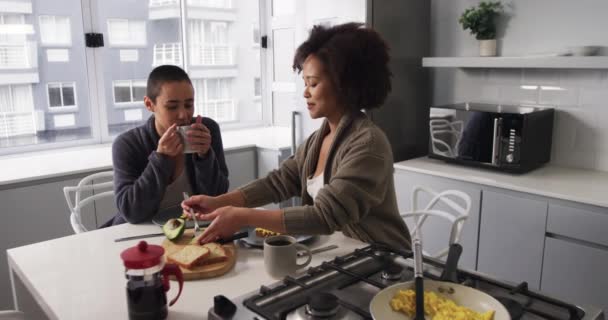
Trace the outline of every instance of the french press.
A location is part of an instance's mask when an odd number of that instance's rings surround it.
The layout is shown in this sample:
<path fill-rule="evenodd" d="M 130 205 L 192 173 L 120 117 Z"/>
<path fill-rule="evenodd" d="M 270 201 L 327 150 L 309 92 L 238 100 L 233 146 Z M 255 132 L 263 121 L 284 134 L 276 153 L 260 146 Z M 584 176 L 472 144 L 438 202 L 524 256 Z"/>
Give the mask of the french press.
<path fill-rule="evenodd" d="M 181 294 L 183 285 L 183 276 L 181 270 L 177 265 L 164 263 L 164 250 L 161 246 L 149 244 L 145 241 L 140 241 L 137 246 L 129 248 L 123 251 L 121 255 L 125 268 L 125 274 L 127 281 L 126 289 L 129 317 L 130 320 L 148 320 L 165 319 L 168 315 L 166 291 L 170 288 L 169 281 L 169 277 L 173 275 L 177 280 L 179 284 L 179 291 L 177 295 L 169 304 L 170 307 L 175 303 Z"/>

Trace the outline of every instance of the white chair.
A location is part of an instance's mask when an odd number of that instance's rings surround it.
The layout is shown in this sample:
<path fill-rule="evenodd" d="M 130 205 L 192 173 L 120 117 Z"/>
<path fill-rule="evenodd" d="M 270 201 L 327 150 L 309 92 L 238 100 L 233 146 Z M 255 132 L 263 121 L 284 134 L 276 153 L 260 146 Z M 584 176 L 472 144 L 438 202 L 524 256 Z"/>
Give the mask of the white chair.
<path fill-rule="evenodd" d="M 432 119 L 429 123 L 430 136 L 433 153 L 449 157 L 455 157 L 459 154 L 457 149 L 459 142 L 462 136 L 463 128 L 463 121 L 455 121 L 451 122 L 445 119 Z M 450 139 L 446 139 L 447 135 Z"/>
<path fill-rule="evenodd" d="M 411 211 L 402 213 L 401 216 L 405 219 L 410 218 L 414 218 L 414 226 L 410 232 L 412 237 L 417 237 L 422 240 L 422 227 L 427 218 L 431 216 L 442 218 L 447 220 L 451 223 L 449 241 L 447 247 L 433 254 L 423 252 L 424 255 L 436 258 L 442 258 L 446 256 L 449 250 L 451 244 L 459 242 L 463 224 L 468 217 L 471 205 L 471 200 L 470 196 L 463 192 L 458 190 L 447 190 L 440 192 L 418 186 L 412 191 L 411 206 Z M 432 198 L 423 208 L 418 206 L 418 201 L 422 191 L 427 194 Z M 442 208 L 448 208 L 450 211 L 436 208 L 441 204 L 443 204 Z"/>
<path fill-rule="evenodd" d="M 4 311 L 0 311 L 0 320 L 25 320 L 25 318 L 24 313 L 19 311 L 13 310 L 2 310 Z"/>
<path fill-rule="evenodd" d="M 100 172 L 85 177 L 79 182 L 77 186 L 66 186 L 63 190 L 70 212 L 70 223 L 75 233 L 80 233 L 88 231 L 82 222 L 81 209 L 99 199 L 112 197 L 114 196 L 113 185 L 113 171 L 108 171 L 106 172 Z M 74 201 L 72 201 L 71 193 L 74 193 Z M 101 190 L 107 189 L 111 189 L 107 191 L 99 192 Z M 94 190 L 97 194 L 90 194 Z M 98 182 L 98 180 L 104 180 L 104 182 Z M 109 181 L 105 181 L 109 178 Z"/>

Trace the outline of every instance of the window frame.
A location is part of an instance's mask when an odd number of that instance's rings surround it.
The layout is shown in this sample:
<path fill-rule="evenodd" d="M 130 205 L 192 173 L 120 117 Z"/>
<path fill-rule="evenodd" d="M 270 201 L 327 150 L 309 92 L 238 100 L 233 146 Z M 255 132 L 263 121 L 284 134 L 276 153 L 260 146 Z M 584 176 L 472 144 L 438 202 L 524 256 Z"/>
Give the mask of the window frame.
<path fill-rule="evenodd" d="M 147 48 L 148 44 L 147 35 L 148 29 L 146 20 L 133 19 L 117 18 L 107 18 L 106 22 L 108 45 L 111 48 Z M 127 21 L 127 32 L 128 38 L 125 42 L 121 42 L 117 43 L 112 41 L 113 39 L 111 29 L 111 22 L 119 22 L 121 21 Z M 143 23 L 143 43 L 135 43 L 135 37 L 133 36 L 131 26 L 133 22 Z"/>
<path fill-rule="evenodd" d="M 42 47 L 51 47 L 68 48 L 72 47 L 72 30 L 71 18 L 70 16 L 54 15 L 40 14 L 42 15 L 38 15 L 38 24 L 40 32 L 40 40 L 39 45 Z M 67 43 L 59 42 L 45 42 L 44 39 L 43 34 L 48 34 L 42 32 L 43 27 L 42 18 L 45 17 L 50 17 L 53 19 L 53 23 L 54 29 L 52 33 L 62 34 L 57 27 L 57 19 L 58 17 L 67 19 L 68 42 Z"/>
<path fill-rule="evenodd" d="M 114 107 L 118 109 L 131 108 L 140 107 L 144 106 L 144 101 L 143 96 L 141 101 L 134 100 L 134 87 L 133 82 L 144 82 L 144 90 L 146 87 L 146 80 L 136 79 L 127 79 L 125 80 L 112 80 L 112 95 Z M 125 102 L 116 102 L 116 95 L 115 90 L 117 82 L 129 82 L 129 87 L 130 97 L 131 101 Z"/>
<path fill-rule="evenodd" d="M 46 83 L 47 108 L 47 112 L 52 113 L 71 113 L 79 111 L 77 93 L 76 86 L 75 82 L 64 81 L 62 82 L 53 81 Z M 59 86 L 60 97 L 62 105 L 60 106 L 51 106 L 50 91 L 50 85 L 55 85 L 58 84 Z M 72 88 L 74 95 L 74 105 L 64 106 L 64 101 L 63 92 L 64 84 L 68 84 L 72 86 Z"/>

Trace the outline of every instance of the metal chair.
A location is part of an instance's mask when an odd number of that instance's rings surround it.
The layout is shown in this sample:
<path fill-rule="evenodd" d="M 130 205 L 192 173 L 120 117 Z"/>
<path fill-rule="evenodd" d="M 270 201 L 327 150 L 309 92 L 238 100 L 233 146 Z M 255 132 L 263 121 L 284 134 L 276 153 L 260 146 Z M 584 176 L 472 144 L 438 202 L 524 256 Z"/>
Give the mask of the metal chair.
<path fill-rule="evenodd" d="M 67 186 L 63 188 L 64 193 L 70 212 L 70 223 L 75 233 L 81 233 L 89 230 L 82 223 L 81 211 L 83 207 L 93 203 L 97 200 L 114 196 L 113 185 L 113 171 L 108 171 L 106 172 L 100 172 L 85 177 L 79 182 L 77 186 Z M 98 191 L 110 188 L 110 190 L 89 195 L 83 193 L 87 192 Z M 110 177 L 110 181 L 96 182 L 98 180 L 106 180 Z M 71 193 L 74 193 L 74 203 L 72 200 Z"/>
<path fill-rule="evenodd" d="M 471 200 L 470 196 L 463 192 L 458 190 L 447 190 L 440 192 L 418 186 L 412 191 L 411 206 L 411 211 L 400 213 L 404 219 L 410 218 L 414 218 L 415 224 L 411 231 L 412 239 L 416 236 L 422 240 L 422 227 L 427 218 L 431 216 L 442 218 L 447 220 L 451 223 L 449 241 L 448 245 L 443 249 L 433 254 L 423 252 L 424 255 L 436 258 L 442 258 L 446 256 L 449 250 L 450 245 L 459 241 L 463 224 L 468 217 L 471 206 Z M 430 201 L 422 209 L 418 206 L 418 202 L 421 192 L 424 192 L 432 197 Z M 443 203 L 450 210 L 441 210 L 436 207 Z M 456 199 L 460 199 L 464 206 L 457 202 Z"/>
<path fill-rule="evenodd" d="M 25 316 L 23 312 L 18 311 L 14 310 L 2 310 L 4 311 L 0 311 L 0 320 L 25 320 Z"/>

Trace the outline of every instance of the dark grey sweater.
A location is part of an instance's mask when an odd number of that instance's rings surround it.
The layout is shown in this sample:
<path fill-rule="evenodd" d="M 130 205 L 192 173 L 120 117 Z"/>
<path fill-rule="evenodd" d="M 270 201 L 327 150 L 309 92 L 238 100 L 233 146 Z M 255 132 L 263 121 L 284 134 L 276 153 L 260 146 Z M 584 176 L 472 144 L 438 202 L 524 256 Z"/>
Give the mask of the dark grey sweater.
<path fill-rule="evenodd" d="M 127 221 L 131 223 L 149 222 L 155 214 L 164 195 L 166 187 L 170 184 L 176 162 L 169 157 L 156 152 L 160 137 L 156 131 L 153 114 L 145 124 L 124 133 L 117 137 L 113 144 L 112 150 L 114 173 L 114 187 L 116 203 L 119 213 L 113 220 L 111 224 L 118 224 Z M 212 138 L 211 147 L 206 155 L 202 158 L 195 154 L 186 154 L 185 163 L 189 183 L 194 194 L 202 194 L 214 196 L 225 193 L 228 189 L 228 171 L 224 156 L 221 136 L 218 124 L 212 119 L 203 117 L 202 122 L 210 131 Z"/>

